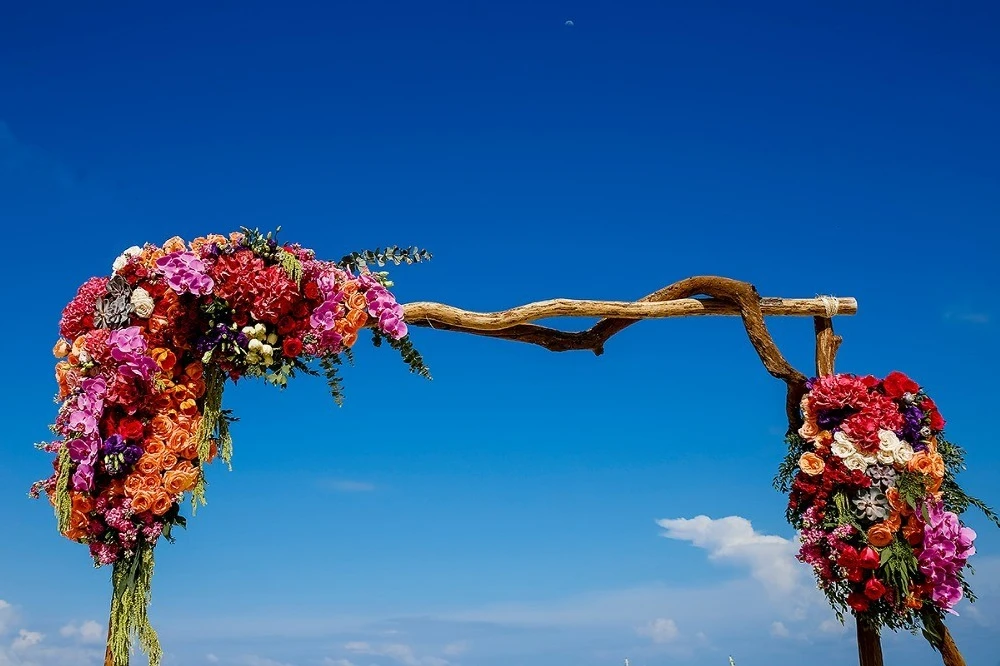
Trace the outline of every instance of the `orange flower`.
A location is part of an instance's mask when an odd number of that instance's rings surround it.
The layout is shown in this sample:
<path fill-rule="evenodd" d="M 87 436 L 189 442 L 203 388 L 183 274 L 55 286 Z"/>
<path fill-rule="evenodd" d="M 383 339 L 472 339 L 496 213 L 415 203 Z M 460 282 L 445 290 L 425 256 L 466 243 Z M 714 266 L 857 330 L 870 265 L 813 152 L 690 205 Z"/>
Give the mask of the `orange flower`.
<path fill-rule="evenodd" d="M 883 522 L 887 527 L 891 529 L 892 533 L 896 532 L 901 528 L 902 522 L 901 514 L 897 511 L 891 511 L 889 517 Z"/>
<path fill-rule="evenodd" d="M 917 452 L 909 462 L 908 465 L 909 470 L 915 472 L 930 476 L 931 470 L 933 466 L 933 462 L 929 453 L 927 452 Z"/>
<path fill-rule="evenodd" d="M 68 361 L 73 365 L 80 365 L 79 357 L 81 352 L 85 350 L 85 344 L 86 338 L 83 336 L 79 336 L 73 342 L 71 350 L 67 357 Z"/>
<path fill-rule="evenodd" d="M 174 422 L 173 422 L 163 414 L 157 414 L 152 420 L 151 424 L 153 437 L 166 441 L 170 437 L 171 433 L 175 428 Z"/>
<path fill-rule="evenodd" d="M 128 497 L 132 497 L 143 491 L 143 477 L 137 473 L 127 475 L 124 486 L 124 494 Z"/>
<path fill-rule="evenodd" d="M 191 437 L 188 433 L 177 427 L 171 434 L 167 442 L 167 449 L 176 454 L 180 454 L 186 447 Z"/>
<path fill-rule="evenodd" d="M 911 609 L 918 610 L 922 608 L 924 603 L 922 599 L 915 594 L 911 592 L 907 596 L 905 603 L 906 607 Z"/>
<path fill-rule="evenodd" d="M 358 336 L 357 332 L 352 331 L 344 336 L 342 342 L 345 347 L 350 347 L 354 345 L 357 340 Z"/>
<path fill-rule="evenodd" d="M 195 398 L 199 398 L 203 396 L 206 388 L 205 383 L 202 379 L 189 379 L 186 384 L 190 392 Z"/>
<path fill-rule="evenodd" d="M 798 433 L 802 438 L 810 441 L 815 439 L 820 434 L 821 430 L 814 418 L 810 418 L 805 421 L 798 431 Z"/>
<path fill-rule="evenodd" d="M 179 406 L 180 412 L 187 416 L 191 416 L 199 414 L 198 406 L 195 400 L 188 398 L 183 401 Z"/>
<path fill-rule="evenodd" d="M 178 236 L 174 236 L 163 243 L 162 248 L 165 253 L 179 252 L 178 251 L 182 252 L 187 250 L 186 242 Z"/>
<path fill-rule="evenodd" d="M 151 357 L 156 361 L 161 370 L 167 373 L 172 373 L 176 365 L 177 361 L 176 355 L 169 349 L 163 348 L 154 348 L 149 352 Z"/>
<path fill-rule="evenodd" d="M 867 536 L 869 544 L 877 548 L 883 548 L 893 541 L 893 532 L 886 523 L 877 523 L 868 529 Z"/>
<path fill-rule="evenodd" d="M 903 528 L 903 535 L 907 542 L 912 546 L 919 545 L 923 540 L 923 527 L 918 520 L 916 514 L 911 514 L 908 518 L 906 524 Z"/>
<path fill-rule="evenodd" d="M 925 441 L 927 445 L 927 449 L 928 453 L 934 454 L 938 453 L 938 443 L 936 437 L 932 436 Z"/>
<path fill-rule="evenodd" d="M 187 416 L 185 415 L 178 415 L 176 418 L 176 427 L 190 434 L 194 434 L 198 429 L 201 423 L 201 419 L 200 415 Z"/>
<path fill-rule="evenodd" d="M 125 493 L 125 480 L 121 478 L 116 478 L 109 481 L 101 495 L 110 498 L 123 496 Z"/>
<path fill-rule="evenodd" d="M 152 454 L 146 453 L 140 457 L 135 466 L 135 469 L 142 475 L 146 477 L 160 472 L 159 458 Z"/>
<path fill-rule="evenodd" d="M 190 379 L 199 380 L 203 378 L 204 367 L 201 362 L 192 362 L 187 365 L 184 370 L 184 375 Z"/>
<path fill-rule="evenodd" d="M 154 495 L 151 507 L 151 510 L 154 515 L 161 516 L 165 514 L 170 509 L 173 504 L 172 498 L 164 491 L 160 491 Z"/>
<path fill-rule="evenodd" d="M 361 309 L 363 310 L 367 308 L 367 299 L 363 293 L 357 291 L 350 294 L 347 300 L 347 306 L 351 309 Z"/>
<path fill-rule="evenodd" d="M 59 388 L 59 399 L 64 400 L 69 394 L 71 390 L 70 379 L 71 373 L 75 372 L 72 365 L 64 360 L 56 364 L 56 373 L 55 373 L 57 384 Z"/>
<path fill-rule="evenodd" d="M 71 348 L 69 344 L 64 340 L 60 338 L 55 344 L 53 348 L 53 353 L 55 357 L 61 359 L 66 357 L 70 352 Z"/>
<path fill-rule="evenodd" d="M 131 504 L 132 510 L 137 513 L 142 513 L 149 510 L 152 503 L 152 497 L 149 492 L 143 491 L 144 492 L 137 493 L 132 497 Z"/>
<path fill-rule="evenodd" d="M 351 280 L 345 282 L 341 287 L 341 291 L 346 295 L 350 296 L 352 294 L 358 291 L 360 286 L 356 280 Z"/>
<path fill-rule="evenodd" d="M 73 491 L 70 491 L 72 510 L 83 513 L 87 513 L 93 510 L 94 504 L 92 498 L 85 494 Z"/>
<path fill-rule="evenodd" d="M 811 476 L 816 476 L 822 474 L 825 468 L 825 461 L 813 452 L 807 452 L 802 455 L 799 460 L 799 466 L 802 471 Z"/>
<path fill-rule="evenodd" d="M 156 474 L 143 476 L 142 478 L 143 490 L 148 491 L 155 491 L 162 488 L 162 476 L 158 473 Z"/>
<path fill-rule="evenodd" d="M 158 439 L 149 439 L 145 445 L 145 453 L 151 456 L 157 456 L 167 449 L 164 442 Z"/>
<path fill-rule="evenodd" d="M 349 324 L 356 330 L 362 328 L 367 321 L 368 315 L 366 311 L 357 309 L 350 309 L 346 318 Z"/>
<path fill-rule="evenodd" d="M 161 467 L 164 471 L 173 469 L 176 465 L 178 461 L 178 456 L 174 453 L 169 451 L 165 451 L 159 455 Z"/>
<path fill-rule="evenodd" d="M 174 496 L 193 488 L 197 481 L 197 473 L 192 474 L 193 468 L 186 470 L 173 470 L 165 474 L 164 479 L 164 487 L 167 493 Z"/>
<path fill-rule="evenodd" d="M 196 253 L 199 253 L 201 249 L 207 245 L 214 244 L 218 245 L 221 247 L 227 245 L 227 238 L 218 234 L 210 234 L 204 237 L 199 237 L 192 240 L 190 244 L 191 250 Z"/>
<path fill-rule="evenodd" d="M 190 399 L 194 397 L 186 385 L 182 384 L 178 384 L 171 388 L 171 397 L 174 402 L 179 405 L 185 400 Z"/>
<path fill-rule="evenodd" d="M 894 512 L 897 512 L 904 517 L 909 516 L 913 510 L 901 497 L 897 488 L 895 487 L 889 487 L 886 492 L 886 496 L 889 503 Z"/>

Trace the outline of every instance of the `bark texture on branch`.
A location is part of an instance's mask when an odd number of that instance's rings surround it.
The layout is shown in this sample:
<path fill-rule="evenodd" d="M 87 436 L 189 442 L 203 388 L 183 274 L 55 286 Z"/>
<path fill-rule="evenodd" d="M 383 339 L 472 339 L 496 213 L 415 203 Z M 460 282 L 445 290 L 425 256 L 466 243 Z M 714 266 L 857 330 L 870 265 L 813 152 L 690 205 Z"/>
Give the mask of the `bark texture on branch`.
<path fill-rule="evenodd" d="M 748 283 L 718 276 L 699 276 L 681 280 L 634 302 L 553 300 L 530 304 L 498 313 L 475 313 L 440 304 L 428 303 L 411 303 L 403 306 L 405 319 L 410 325 L 421 326 L 536 344 L 552 351 L 588 350 L 598 355 L 603 353 L 605 344 L 614 335 L 642 319 L 681 316 L 739 314 L 751 343 L 769 373 L 787 384 L 786 410 L 790 428 L 797 429 L 801 422 L 799 403 L 805 391 L 805 376 L 789 364 L 779 351 L 764 322 L 764 315 L 831 316 L 835 314 L 855 314 L 858 304 L 851 298 L 782 299 L 772 298 L 762 299 L 754 286 Z M 567 332 L 531 323 L 536 320 L 558 316 L 603 317 L 595 325 L 585 331 Z M 709 299 L 693 299 L 705 295 Z"/>

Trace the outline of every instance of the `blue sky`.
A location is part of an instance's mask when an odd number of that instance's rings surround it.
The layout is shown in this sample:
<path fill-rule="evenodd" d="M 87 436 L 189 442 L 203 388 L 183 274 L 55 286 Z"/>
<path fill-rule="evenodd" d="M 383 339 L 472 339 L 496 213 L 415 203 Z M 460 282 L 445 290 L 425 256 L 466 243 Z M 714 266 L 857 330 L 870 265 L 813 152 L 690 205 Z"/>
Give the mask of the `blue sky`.
<path fill-rule="evenodd" d="M 45 474 L 49 459 L 32 448 L 54 416 L 51 349 L 61 309 L 85 278 L 105 273 L 127 245 L 253 227 L 274 228 L 332 260 L 352 250 L 392 243 L 427 246 L 436 256 L 430 264 L 394 270 L 400 301 L 434 300 L 485 311 L 550 297 L 633 299 L 690 274 L 719 274 L 753 282 L 765 296 L 857 296 L 859 316 L 836 321 L 844 340 L 839 370 L 878 374 L 903 369 L 929 389 L 969 457 L 964 487 L 998 504 L 992 469 L 1000 462 L 989 417 L 997 404 L 997 216 L 1000 211 L 1000 50 L 995 3 L 739 3 L 570 2 L 254 3 L 38 3 L 5 8 L 0 31 L 0 209 L 10 249 L 1 267 L 16 362 L 3 389 L 10 416 L 0 474 L 5 533 L 0 542 L 0 665 L 98 664 L 109 593 L 108 571 L 92 569 L 85 548 L 59 538 L 48 506 L 25 499 L 28 485 Z M 783 520 L 784 499 L 769 484 L 783 451 L 783 387 L 761 368 L 736 319 L 649 321 L 614 338 L 604 356 L 569 354 L 421 329 L 412 335 L 436 377 L 429 383 L 410 375 L 389 350 L 360 349 L 343 408 L 336 409 L 319 381 L 304 377 L 283 393 L 250 383 L 229 389 L 225 401 L 238 414 L 234 471 L 211 470 L 208 503 L 174 545 L 160 546 L 152 612 L 172 664 L 251 666 L 563 666 L 723 664 L 732 653 L 740 664 L 840 664 L 854 657 L 853 636 L 831 622 Z M 976 585 L 983 599 L 949 623 L 971 664 L 992 664 L 1000 631 L 1000 534 L 975 513 L 967 521 L 979 531 Z M 771 321 L 779 345 L 797 368 L 812 367 L 811 321 Z M 887 660 L 939 663 L 921 638 L 886 636 Z"/>

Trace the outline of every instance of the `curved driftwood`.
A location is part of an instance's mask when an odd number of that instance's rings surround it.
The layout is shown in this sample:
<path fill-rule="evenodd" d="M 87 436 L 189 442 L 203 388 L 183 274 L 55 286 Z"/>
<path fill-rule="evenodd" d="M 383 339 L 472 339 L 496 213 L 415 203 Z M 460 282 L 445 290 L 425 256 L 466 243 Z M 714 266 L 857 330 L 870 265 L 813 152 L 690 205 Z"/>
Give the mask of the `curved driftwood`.
<path fill-rule="evenodd" d="M 797 428 L 800 419 L 799 403 L 805 390 L 805 376 L 789 364 L 778 349 L 764 322 L 764 315 L 813 316 L 857 313 L 856 299 L 823 297 L 808 299 L 761 298 L 753 285 L 733 279 L 714 276 L 697 276 L 678 281 L 634 302 L 557 299 L 533 303 L 496 313 L 472 312 L 437 303 L 416 302 L 403 305 L 406 320 L 413 325 L 493 337 L 535 344 L 553 351 L 588 350 L 598 355 L 602 354 L 606 343 L 612 336 L 642 319 L 708 315 L 739 315 L 755 350 L 769 373 L 787 384 L 786 410 L 790 427 Z M 603 317 L 588 330 L 576 332 L 561 331 L 530 322 L 553 317 Z M 709 299 L 691 298 L 700 295 Z"/>

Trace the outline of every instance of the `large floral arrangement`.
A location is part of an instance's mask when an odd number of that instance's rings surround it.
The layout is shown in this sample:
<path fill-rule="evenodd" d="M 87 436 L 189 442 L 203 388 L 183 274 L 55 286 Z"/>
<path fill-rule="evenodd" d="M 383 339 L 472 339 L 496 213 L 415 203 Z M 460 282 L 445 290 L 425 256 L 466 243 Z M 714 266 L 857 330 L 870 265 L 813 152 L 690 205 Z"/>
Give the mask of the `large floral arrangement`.
<path fill-rule="evenodd" d="M 958 518 L 970 504 L 980 507 L 995 523 L 998 517 L 981 502 L 965 494 L 956 483 L 955 474 L 963 468 L 963 451 L 944 437 L 945 422 L 934 402 L 917 383 L 898 371 L 883 378 L 838 374 L 811 379 L 801 403 L 803 425 L 787 439 L 791 449 L 778 477 L 778 485 L 789 494 L 787 518 L 800 533 L 801 547 L 798 558 L 813 567 L 819 585 L 840 615 L 849 610 L 876 629 L 880 627 L 915 629 L 922 624 L 925 636 L 936 646 L 940 639 L 941 618 L 965 596 L 974 598 L 965 578 L 968 559 L 975 553 L 975 532 Z"/>
<path fill-rule="evenodd" d="M 32 486 L 32 495 L 46 494 L 55 507 L 59 531 L 69 539 L 87 544 L 97 566 L 112 565 L 113 593 L 110 642 L 116 665 L 127 664 L 132 638 L 137 635 L 153 666 L 160 662 L 161 649 L 146 616 L 155 544 L 175 526 L 186 524 L 180 509 L 185 493 L 192 497 L 192 509 L 205 502 L 205 466 L 217 457 L 228 463 L 231 455 L 230 414 L 221 407 L 225 381 L 256 376 L 282 388 L 297 371 L 315 374 L 314 364 L 324 372 L 339 403 L 341 396 L 337 367 L 366 328 L 377 346 L 383 341 L 400 351 L 412 370 L 429 377 L 420 357 L 410 344 L 402 309 L 390 292 L 386 273 L 370 271 L 368 263 L 410 263 L 430 258 L 427 252 L 413 248 L 350 254 L 339 262 L 322 261 L 300 245 L 278 243 L 275 236 L 245 229 L 227 236 L 211 235 L 186 242 L 179 238 L 128 249 L 114 261 L 111 276 L 87 279 L 63 312 L 55 352 L 59 408 L 53 429 L 58 439 L 38 446 L 54 455 L 52 476 Z"/>

